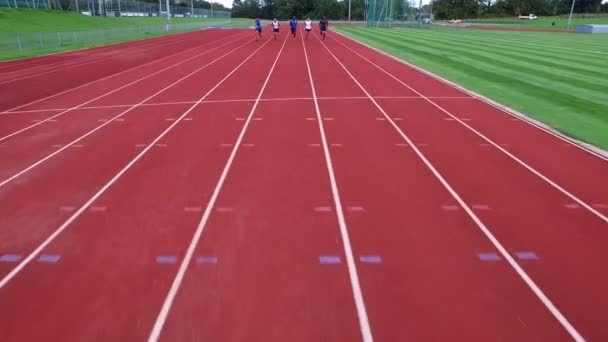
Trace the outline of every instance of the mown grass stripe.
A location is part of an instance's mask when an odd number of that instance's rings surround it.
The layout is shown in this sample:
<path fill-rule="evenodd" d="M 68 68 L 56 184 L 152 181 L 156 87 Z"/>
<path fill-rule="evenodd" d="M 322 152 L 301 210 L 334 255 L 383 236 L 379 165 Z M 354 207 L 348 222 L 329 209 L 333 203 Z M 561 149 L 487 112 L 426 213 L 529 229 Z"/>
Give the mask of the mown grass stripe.
<path fill-rule="evenodd" d="M 582 85 L 576 87 L 571 85 L 575 80 L 564 80 L 555 74 L 536 72 L 531 68 L 526 68 L 521 64 L 507 63 L 504 59 L 494 58 L 476 51 L 453 47 L 443 46 L 441 51 L 437 51 L 433 46 L 420 41 L 415 41 L 416 44 L 410 45 L 400 41 L 395 45 L 421 53 L 427 53 L 427 57 L 444 60 L 442 62 L 457 64 L 471 75 L 477 74 L 479 78 L 497 78 L 504 83 L 509 83 L 539 96 L 552 96 L 564 106 L 580 102 L 586 102 L 590 113 L 595 114 L 599 117 L 605 117 L 604 113 L 608 112 L 608 107 L 597 101 L 596 97 L 608 101 L 603 93 L 594 97 L 589 91 L 580 90 Z M 386 43 L 390 43 L 390 38 L 381 38 L 386 36 L 380 33 L 377 38 Z M 444 52 L 453 52 L 458 54 L 448 55 Z M 543 89 L 550 84 L 551 89 Z"/>
<path fill-rule="evenodd" d="M 589 74 L 596 72 L 604 75 L 608 75 L 608 58 L 599 58 L 587 56 L 578 56 L 567 53 L 563 53 L 557 54 L 553 51 L 549 50 L 535 50 L 514 44 L 505 44 L 489 40 L 468 40 L 461 37 L 451 37 L 451 40 L 460 42 L 464 44 L 473 44 L 477 47 L 482 46 L 490 48 L 491 47 L 495 48 L 502 52 L 523 53 L 528 57 L 536 60 L 551 61 L 552 63 L 559 64 L 566 66 L 570 69 L 580 72 L 589 72 Z M 415 35 L 434 41 L 438 38 L 432 35 Z M 583 65 L 584 62 L 584 68 L 577 65 Z M 440 37 L 439 41 L 444 41 Z"/>
<path fill-rule="evenodd" d="M 482 33 L 488 41 L 483 48 L 477 49 L 476 45 L 460 37 L 454 38 L 450 33 L 456 29 L 409 29 L 405 30 L 385 29 L 371 29 L 360 27 L 340 27 L 336 29 L 364 42 L 370 44 L 449 79 L 470 89 L 530 115 L 575 138 L 606 148 L 608 144 L 608 102 L 605 92 L 587 89 L 597 84 L 605 84 L 604 80 L 590 77 L 584 80 L 592 66 L 582 58 L 576 68 L 587 70 L 580 80 L 572 80 L 573 72 L 560 68 L 554 68 L 549 64 L 536 63 L 524 58 L 519 63 L 514 52 L 505 58 L 499 52 L 505 46 L 499 41 L 492 43 L 491 36 L 499 40 L 505 37 L 529 42 L 536 40 L 538 36 L 521 35 L 518 31 L 507 34 L 494 35 L 495 31 Z M 541 54 L 551 50 L 540 42 L 535 45 L 528 44 L 531 53 Z M 558 54 L 554 56 L 546 55 L 547 61 L 562 60 L 563 56 Z M 496 52 L 490 51 L 493 43 L 496 47 Z"/>
<path fill-rule="evenodd" d="M 555 90 L 561 91 L 565 95 L 570 96 L 574 93 L 580 93 L 583 89 L 585 94 L 579 94 L 586 99 L 600 105 L 604 103 L 608 103 L 608 94 L 605 90 L 608 84 L 605 80 L 596 82 L 592 82 L 578 75 L 568 72 L 568 70 L 558 70 L 546 67 L 541 64 L 524 62 L 522 58 L 510 58 L 505 54 L 499 55 L 495 53 L 491 53 L 484 49 L 479 49 L 473 50 L 469 48 L 457 46 L 443 47 L 441 55 L 447 59 L 456 62 L 466 62 L 469 64 L 478 64 L 478 66 L 505 75 L 515 76 L 519 79 L 528 79 L 528 83 L 532 83 L 538 86 L 544 86 L 547 79 L 551 81 L 551 87 Z M 413 39 L 415 46 L 428 52 L 435 50 L 434 45 L 427 42 Z M 444 54 L 450 52 L 454 54 Z M 399 45 L 403 45 L 402 41 Z"/>
<path fill-rule="evenodd" d="M 548 44 L 544 39 L 533 39 L 536 38 L 540 38 L 531 33 L 527 32 L 523 32 L 515 39 L 499 39 L 495 37 L 490 37 L 487 35 L 479 36 L 475 39 L 469 33 L 453 34 L 454 29 L 432 29 L 428 30 L 406 29 L 399 28 L 394 30 L 404 32 L 418 30 L 415 34 L 419 35 L 441 33 L 444 38 L 448 36 L 452 37 L 465 37 L 471 40 L 488 39 L 503 44 L 513 44 L 532 49 L 537 49 L 540 45 L 545 49 L 550 48 L 554 51 L 568 51 L 567 53 L 579 56 L 585 57 L 591 54 L 596 54 L 600 56 L 604 55 L 608 49 L 604 50 L 595 46 L 589 47 L 589 49 L 581 49 L 580 41 L 573 41 L 565 40 L 555 41 L 555 45 Z M 548 35 L 560 35 L 560 33 L 548 33 Z M 574 47 L 568 47 L 563 45 L 568 45 Z M 375 29 L 379 31 L 383 29 Z M 606 39 L 605 37 L 598 39 Z M 465 32 L 465 30 L 461 30 L 460 31 Z M 469 32 L 474 30 L 468 30 Z"/>
<path fill-rule="evenodd" d="M 591 66 L 595 67 L 594 71 L 601 73 L 608 74 L 608 58 L 602 58 L 592 57 L 585 53 L 579 54 L 570 52 L 557 54 L 550 49 L 533 49 L 528 45 L 522 46 L 521 44 L 509 43 L 504 43 L 497 41 L 488 39 L 480 40 L 471 40 L 464 37 L 449 37 L 450 41 L 469 45 L 473 44 L 476 48 L 480 45 L 499 48 L 502 51 L 519 51 L 524 52 L 529 56 L 537 56 L 547 60 L 547 58 L 558 61 L 562 60 L 574 66 L 579 65 L 584 62 L 586 67 Z M 408 37 L 421 37 L 428 40 L 429 39 L 438 40 L 442 42 L 445 41 L 446 37 L 437 38 L 437 35 L 429 34 L 431 35 L 414 33 L 403 31 L 396 31 L 396 36 L 401 38 Z"/>

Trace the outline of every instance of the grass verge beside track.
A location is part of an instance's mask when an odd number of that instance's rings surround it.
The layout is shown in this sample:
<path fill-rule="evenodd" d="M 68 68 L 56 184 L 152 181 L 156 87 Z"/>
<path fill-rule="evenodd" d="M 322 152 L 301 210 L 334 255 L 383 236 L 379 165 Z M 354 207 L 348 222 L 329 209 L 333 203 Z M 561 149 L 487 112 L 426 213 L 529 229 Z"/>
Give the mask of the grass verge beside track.
<path fill-rule="evenodd" d="M 608 35 L 585 35 L 566 33 L 551 33 L 467 30 L 457 29 L 374 29 L 362 27 L 335 27 L 336 30 L 446 78 L 476 92 L 524 113 L 574 138 L 608 149 L 608 64 Z"/>

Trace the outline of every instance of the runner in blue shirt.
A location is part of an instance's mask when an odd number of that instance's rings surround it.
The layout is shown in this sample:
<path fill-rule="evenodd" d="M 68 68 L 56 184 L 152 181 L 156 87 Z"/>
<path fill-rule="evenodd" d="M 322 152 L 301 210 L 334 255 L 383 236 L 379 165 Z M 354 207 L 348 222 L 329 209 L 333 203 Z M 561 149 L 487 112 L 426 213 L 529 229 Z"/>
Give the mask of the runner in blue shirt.
<path fill-rule="evenodd" d="M 296 38 L 297 25 L 297 21 L 295 16 L 293 16 L 290 22 L 291 32 L 294 39 Z"/>
<path fill-rule="evenodd" d="M 256 41 L 261 40 L 261 35 L 262 29 L 261 22 L 259 18 L 256 18 L 255 22 L 256 36 Z"/>

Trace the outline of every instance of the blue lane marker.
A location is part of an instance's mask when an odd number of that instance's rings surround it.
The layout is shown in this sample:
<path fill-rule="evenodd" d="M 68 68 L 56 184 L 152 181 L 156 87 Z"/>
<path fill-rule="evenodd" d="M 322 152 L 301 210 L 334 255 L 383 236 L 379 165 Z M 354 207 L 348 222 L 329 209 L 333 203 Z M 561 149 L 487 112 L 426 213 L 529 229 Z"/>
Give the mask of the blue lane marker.
<path fill-rule="evenodd" d="M 373 264 L 378 264 L 382 263 L 382 258 L 378 255 L 363 255 L 365 256 L 360 256 L 360 260 L 362 263 Z"/>
<path fill-rule="evenodd" d="M 319 257 L 319 262 L 322 264 L 337 264 L 341 263 L 341 260 L 339 256 L 325 255 L 323 255 Z"/>
<path fill-rule="evenodd" d="M 157 256 L 156 258 L 156 262 L 159 264 L 175 264 L 177 261 L 177 256 Z"/>
<path fill-rule="evenodd" d="M 480 260 L 485 261 L 500 261 L 501 259 L 501 257 L 496 253 L 479 253 L 478 256 Z"/>
<path fill-rule="evenodd" d="M 52 254 L 43 254 L 39 256 L 38 260 L 39 262 L 48 263 L 56 263 L 60 260 L 61 256 L 60 255 Z"/>
<path fill-rule="evenodd" d="M 536 253 L 535 253 L 531 251 L 524 251 L 520 252 L 515 252 L 516 257 L 522 260 L 538 260 L 539 258 Z"/>
<path fill-rule="evenodd" d="M 218 258 L 214 256 L 201 256 L 196 258 L 196 263 L 199 264 L 217 264 Z"/>
<path fill-rule="evenodd" d="M 0 262 L 16 262 L 20 260 L 21 259 L 21 255 L 19 254 L 5 254 L 1 256 L 0 257 Z"/>

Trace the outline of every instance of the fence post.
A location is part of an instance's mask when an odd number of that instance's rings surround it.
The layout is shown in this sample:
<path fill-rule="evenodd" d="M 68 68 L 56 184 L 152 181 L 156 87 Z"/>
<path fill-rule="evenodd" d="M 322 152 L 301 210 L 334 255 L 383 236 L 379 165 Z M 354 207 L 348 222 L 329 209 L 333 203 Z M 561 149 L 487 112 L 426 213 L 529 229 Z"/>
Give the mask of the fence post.
<path fill-rule="evenodd" d="M 58 46 L 62 46 L 62 41 L 61 34 L 58 30 L 57 35 Z"/>
<path fill-rule="evenodd" d="M 39 33 L 39 42 L 41 50 L 43 47 L 44 49 L 44 45 L 42 33 Z"/>
<path fill-rule="evenodd" d="M 19 51 L 22 51 L 23 50 L 22 45 L 21 38 L 21 34 L 19 33 L 17 33 L 17 42 Z"/>

